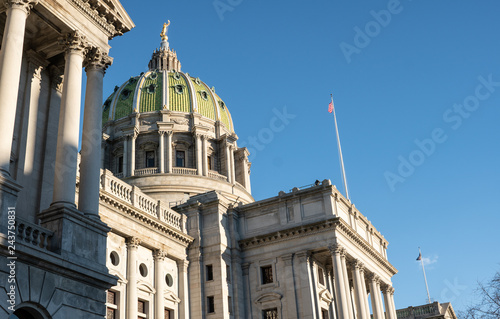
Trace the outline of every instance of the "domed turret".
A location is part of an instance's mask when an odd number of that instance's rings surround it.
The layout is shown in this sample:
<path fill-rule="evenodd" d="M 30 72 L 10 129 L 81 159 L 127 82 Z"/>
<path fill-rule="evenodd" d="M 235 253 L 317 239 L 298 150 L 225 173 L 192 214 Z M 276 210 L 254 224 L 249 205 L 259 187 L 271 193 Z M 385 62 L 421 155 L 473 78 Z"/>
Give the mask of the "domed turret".
<path fill-rule="evenodd" d="M 219 191 L 245 202 L 253 201 L 250 191 L 248 152 L 245 148 L 239 148 L 230 113 L 226 105 L 216 92 L 200 79 L 180 71 L 180 63 L 175 52 L 169 48 L 167 33 L 170 22 L 163 27 L 161 35 L 162 41 L 159 49 L 155 50 L 149 63 L 150 70 L 132 78 L 116 88 L 103 104 L 103 131 L 106 138 L 103 165 L 117 176 L 124 179 L 129 183 L 140 187 L 142 191 L 151 196 L 175 204 L 184 200 L 189 196 L 213 190 Z"/>

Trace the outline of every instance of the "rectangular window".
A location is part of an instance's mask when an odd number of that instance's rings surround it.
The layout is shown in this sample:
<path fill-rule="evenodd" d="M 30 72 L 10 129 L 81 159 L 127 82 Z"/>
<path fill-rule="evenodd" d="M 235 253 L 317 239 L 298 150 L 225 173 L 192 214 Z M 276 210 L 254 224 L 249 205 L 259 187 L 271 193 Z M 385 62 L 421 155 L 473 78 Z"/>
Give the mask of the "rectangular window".
<path fill-rule="evenodd" d="M 207 157 L 208 169 L 211 170 L 212 170 L 212 157 L 210 156 Z"/>
<path fill-rule="evenodd" d="M 147 303 L 145 301 L 139 300 L 138 303 L 138 319 L 148 318 L 147 317 L 146 311 L 147 307 Z"/>
<path fill-rule="evenodd" d="M 230 266 L 228 265 L 226 265 L 226 280 L 229 284 L 231 281 L 231 275 Z"/>
<path fill-rule="evenodd" d="M 145 167 L 149 168 L 151 167 L 155 167 L 155 152 L 153 151 L 146 151 L 145 156 L 146 154 L 146 160 Z"/>
<path fill-rule="evenodd" d="M 106 311 L 106 319 L 117 319 L 117 313 L 118 309 L 117 302 L 117 295 L 115 292 L 107 290 Z"/>
<path fill-rule="evenodd" d="M 212 281 L 213 279 L 213 266 L 211 265 L 207 265 L 206 268 L 206 281 Z"/>
<path fill-rule="evenodd" d="M 173 314 L 173 310 L 172 310 L 165 308 L 164 311 L 164 319 L 172 319 L 174 318 Z"/>
<path fill-rule="evenodd" d="M 325 285 L 324 275 L 323 270 L 321 267 L 318 267 L 318 280 L 321 285 Z"/>
<path fill-rule="evenodd" d="M 117 160 L 117 170 L 116 168 L 117 173 L 123 173 L 123 160 L 124 160 L 123 156 L 119 156 Z"/>
<path fill-rule="evenodd" d="M 271 309 L 267 309 L 262 311 L 263 315 L 263 319 L 278 319 L 278 313 L 277 308 L 273 308 Z"/>
<path fill-rule="evenodd" d="M 176 151 L 176 166 L 179 167 L 185 167 L 185 151 Z"/>
<path fill-rule="evenodd" d="M 261 267 L 261 272 L 262 284 L 268 284 L 273 282 L 273 273 L 272 266 L 271 265 L 267 266 Z"/>
<path fill-rule="evenodd" d="M 328 310 L 324 309 L 320 310 L 322 311 L 322 319 L 329 319 L 329 317 Z"/>
<path fill-rule="evenodd" d="M 214 296 L 211 296 L 207 297 L 207 312 L 210 313 L 214 313 L 215 311 L 215 309 Z"/>
<path fill-rule="evenodd" d="M 233 310 L 232 299 L 229 295 L 228 298 L 228 310 L 229 314 L 232 314 Z"/>

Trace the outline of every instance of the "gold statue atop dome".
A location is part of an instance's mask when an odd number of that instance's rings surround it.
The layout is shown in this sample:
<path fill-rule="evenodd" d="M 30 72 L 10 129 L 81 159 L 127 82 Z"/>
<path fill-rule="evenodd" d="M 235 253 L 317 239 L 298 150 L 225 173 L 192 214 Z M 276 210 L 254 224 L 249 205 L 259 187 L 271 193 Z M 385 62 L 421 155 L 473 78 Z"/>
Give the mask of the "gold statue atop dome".
<path fill-rule="evenodd" d="M 168 39 L 167 32 L 168 34 L 168 28 L 170 24 L 170 20 L 168 20 L 168 23 L 164 23 L 163 26 L 163 28 L 161 34 L 160 34 L 162 41 L 167 41 Z"/>

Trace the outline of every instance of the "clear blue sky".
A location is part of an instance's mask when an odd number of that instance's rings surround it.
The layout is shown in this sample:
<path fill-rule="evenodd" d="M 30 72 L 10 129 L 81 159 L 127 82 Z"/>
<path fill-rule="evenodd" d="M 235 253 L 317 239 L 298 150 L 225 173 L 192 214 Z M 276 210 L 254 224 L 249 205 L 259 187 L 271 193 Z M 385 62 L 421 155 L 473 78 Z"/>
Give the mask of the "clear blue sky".
<path fill-rule="evenodd" d="M 145 70 L 154 49 L 159 46 L 162 23 L 170 19 L 169 42 L 178 54 L 183 70 L 214 86 L 231 110 L 240 145 L 255 137 L 260 145 L 260 151 L 253 147 L 252 184 L 254 197 L 258 200 L 277 195 L 280 190 L 288 191 L 295 186 L 306 185 L 327 178 L 342 189 L 332 115 L 326 112 L 331 92 L 334 96 L 349 187 L 353 202 L 389 241 L 389 259 L 399 272 L 393 279 L 396 290 L 395 301 L 398 308 L 425 303 L 426 295 L 421 268 L 415 260 L 420 246 L 427 263 L 427 274 L 431 297 L 441 302 L 452 301 L 456 310 L 463 309 L 473 298 L 477 280 L 485 280 L 499 269 L 500 179 L 499 125 L 500 113 L 500 48 L 498 34 L 500 5 L 497 1 L 403 0 L 399 2 L 383 0 L 359 1 L 301 1 L 223 0 L 215 2 L 221 6 L 218 13 L 212 1 L 141 1 L 123 0 L 123 4 L 137 26 L 132 31 L 111 41 L 110 55 L 116 60 L 105 76 L 105 96 L 110 95 L 114 87 Z M 282 112 L 285 107 L 289 115 L 296 115 L 288 124 L 270 134 L 270 122 L 278 111 Z"/>

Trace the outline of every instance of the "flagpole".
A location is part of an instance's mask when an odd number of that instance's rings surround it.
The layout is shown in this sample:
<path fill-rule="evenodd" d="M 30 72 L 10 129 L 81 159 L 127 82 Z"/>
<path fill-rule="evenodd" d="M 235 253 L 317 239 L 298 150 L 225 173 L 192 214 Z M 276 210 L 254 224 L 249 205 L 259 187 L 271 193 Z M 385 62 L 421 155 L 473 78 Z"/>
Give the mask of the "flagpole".
<path fill-rule="evenodd" d="M 423 260 L 423 258 L 420 259 L 423 271 L 424 278 L 427 292 L 428 299 L 428 303 L 431 304 L 431 300 L 428 287 L 425 271 Z M 421 251 L 419 246 L 419 254 L 421 257 Z"/>
<path fill-rule="evenodd" d="M 338 129 L 335 110 L 333 102 L 333 94 L 331 94 L 331 100 L 333 111 L 335 126 L 337 141 L 339 154 L 341 167 L 341 171 L 342 175 L 347 199 L 350 200 L 347 184 L 345 171 L 342 153 L 341 146 Z"/>

